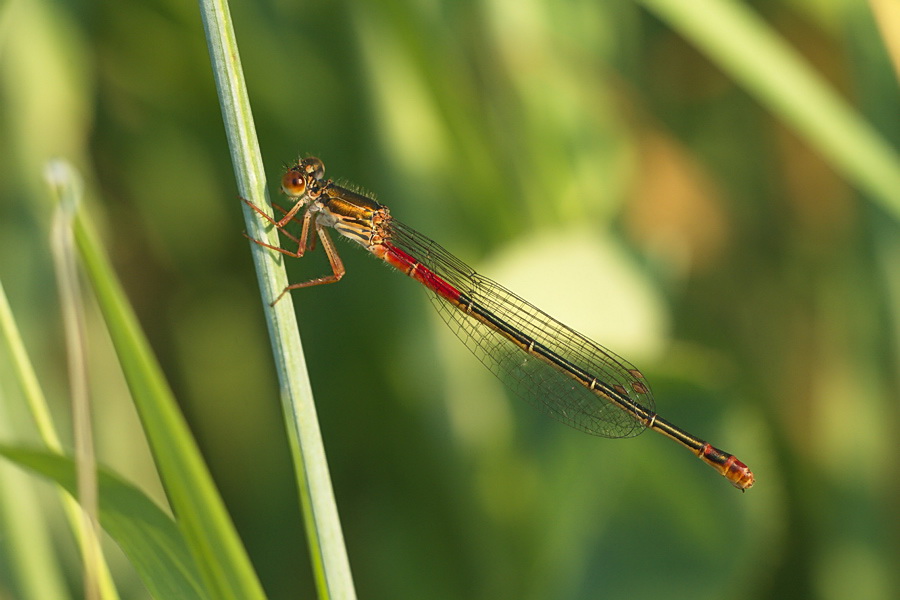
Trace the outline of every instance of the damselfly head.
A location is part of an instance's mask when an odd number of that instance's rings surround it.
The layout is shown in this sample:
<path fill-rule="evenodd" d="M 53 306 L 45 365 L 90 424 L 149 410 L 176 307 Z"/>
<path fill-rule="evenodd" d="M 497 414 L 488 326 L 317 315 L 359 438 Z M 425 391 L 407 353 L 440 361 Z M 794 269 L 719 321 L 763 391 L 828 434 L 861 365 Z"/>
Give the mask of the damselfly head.
<path fill-rule="evenodd" d="M 282 190 L 289 196 L 295 198 L 299 198 L 305 194 L 314 195 L 319 188 L 319 183 L 324 176 L 324 165 L 322 161 L 314 156 L 300 159 L 296 165 L 289 168 L 282 178 Z"/>

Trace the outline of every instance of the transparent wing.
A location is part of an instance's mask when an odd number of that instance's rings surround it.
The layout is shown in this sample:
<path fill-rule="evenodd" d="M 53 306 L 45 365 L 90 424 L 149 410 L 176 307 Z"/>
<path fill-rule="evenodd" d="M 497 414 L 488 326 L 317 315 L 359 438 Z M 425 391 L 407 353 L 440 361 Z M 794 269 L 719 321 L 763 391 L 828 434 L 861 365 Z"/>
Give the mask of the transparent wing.
<path fill-rule="evenodd" d="M 653 414 L 655 406 L 650 389 L 639 370 L 630 363 L 561 323 L 499 284 L 477 273 L 436 243 L 392 218 L 389 227 L 391 244 L 406 252 L 462 293 L 497 322 L 506 324 L 562 359 L 563 367 L 522 349 L 497 329 L 459 308 L 439 293 L 431 291 L 432 303 L 448 326 L 488 369 L 496 375 L 519 396 L 563 423 L 591 434 L 609 438 L 624 438 L 640 434 L 646 427 L 634 414 L 613 402 L 605 395 L 591 390 L 572 376 L 569 366 L 588 374 L 604 386 Z"/>

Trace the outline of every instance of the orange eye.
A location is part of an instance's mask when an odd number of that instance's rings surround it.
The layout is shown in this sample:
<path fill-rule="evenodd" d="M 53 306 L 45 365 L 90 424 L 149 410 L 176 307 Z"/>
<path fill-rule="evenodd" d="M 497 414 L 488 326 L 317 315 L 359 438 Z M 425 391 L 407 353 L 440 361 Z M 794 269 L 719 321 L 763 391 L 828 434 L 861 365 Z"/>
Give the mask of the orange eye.
<path fill-rule="evenodd" d="M 291 169 L 283 176 L 281 184 L 284 193 L 292 197 L 300 197 L 306 192 L 306 186 L 303 174 L 298 172 L 294 169 Z"/>

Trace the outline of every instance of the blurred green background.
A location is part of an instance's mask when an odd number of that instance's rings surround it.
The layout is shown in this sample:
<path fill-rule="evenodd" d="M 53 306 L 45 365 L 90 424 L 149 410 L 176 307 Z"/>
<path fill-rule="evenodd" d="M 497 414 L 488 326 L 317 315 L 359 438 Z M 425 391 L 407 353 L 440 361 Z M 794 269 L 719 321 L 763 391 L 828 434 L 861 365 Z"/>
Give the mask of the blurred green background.
<path fill-rule="evenodd" d="M 430 236 L 478 269 L 639 366 L 652 383 L 660 415 L 742 458 L 755 472 L 758 484 L 745 495 L 661 435 L 611 442 L 568 429 L 509 396 L 440 322 L 419 286 L 350 245 L 338 242 L 348 273 L 341 283 L 294 293 L 334 487 L 358 594 L 362 598 L 893 598 L 900 592 L 900 491 L 896 431 L 900 423 L 900 245 L 895 196 L 872 194 L 786 119 L 769 110 L 708 51 L 701 51 L 669 23 L 661 2 L 532 0 L 319 2 L 273 1 L 234 4 L 233 17 L 273 197 L 284 164 L 308 153 L 323 158 L 330 176 L 370 191 L 401 220 Z M 41 170 L 53 155 L 75 161 L 87 179 L 87 204 L 271 598 L 312 597 L 314 590 L 266 331 L 198 8 L 177 0 L 8 0 L 0 8 L 0 275 L 61 427 L 68 428 L 64 344 L 48 244 L 50 210 Z M 868 3 L 858 0 L 751 1 L 749 14 L 783 38 L 890 147 L 900 140 L 897 78 Z M 91 363 L 99 460 L 165 502 L 101 319 L 92 309 Z M 1 440 L 35 440 L 5 355 L 0 354 Z M 60 520 L 51 487 L 3 466 L 0 501 L 33 484 L 42 495 L 43 511 Z M 71 538 L 62 522 L 50 547 L 78 591 L 79 568 Z M 123 598 L 147 597 L 128 564 L 110 548 Z M 293 282 L 327 273 L 328 264 L 320 253 L 288 265 Z M 15 598 L 16 590 L 0 530 L 0 598 Z"/>

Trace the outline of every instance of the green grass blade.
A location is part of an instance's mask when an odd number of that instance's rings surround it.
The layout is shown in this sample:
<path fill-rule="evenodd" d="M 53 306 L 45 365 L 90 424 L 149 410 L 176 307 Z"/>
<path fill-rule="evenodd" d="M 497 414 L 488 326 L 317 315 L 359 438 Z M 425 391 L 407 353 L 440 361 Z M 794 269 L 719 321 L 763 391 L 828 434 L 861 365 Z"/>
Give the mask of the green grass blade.
<path fill-rule="evenodd" d="M 99 511 L 100 523 L 126 554 L 154 598 L 164 599 L 175 598 L 186 600 L 206 598 L 197 567 L 175 522 L 139 490 L 101 468 L 98 472 L 100 496 Z M 51 479 L 72 494 L 76 493 L 76 475 L 72 460 L 57 454 L 7 446 L 0 446 L 0 454 L 19 465 Z"/>
<path fill-rule="evenodd" d="M 2 281 L 0 281 L 0 336 L 8 350 L 13 364 L 13 371 L 23 392 L 30 413 L 44 442 L 52 450 L 61 452 L 62 446 L 52 421 L 50 411 L 33 366 L 29 358 L 20 332 L 16 324 Z"/>
<path fill-rule="evenodd" d="M 63 170 L 58 175 L 72 184 L 63 187 L 59 202 L 53 212 L 51 235 L 51 246 L 64 325 L 75 448 L 77 484 L 76 497 L 81 509 L 81 533 L 78 537 L 82 558 L 85 598 L 102 598 L 100 582 L 104 559 L 99 539 L 98 504 L 98 488 L 87 362 L 86 319 L 78 272 L 72 225 L 80 203 L 82 192 L 79 178 L 67 177 Z M 48 180 L 55 181 L 54 167 L 65 168 L 61 162 L 52 161 L 49 168 Z"/>
<path fill-rule="evenodd" d="M 264 598 L 263 591 L 192 436 L 105 254 L 84 215 L 80 213 L 75 218 L 75 239 L 130 389 L 172 509 L 178 516 L 178 523 L 211 595 L 222 599 Z M 66 182 L 64 177 L 58 184 L 57 193 L 65 194 Z"/>
<path fill-rule="evenodd" d="M 54 549 L 51 530 L 52 517 L 43 510 L 31 477 L 3 461 L 0 461 L 0 508 L 0 527 L 4 560 L 3 577 L 0 581 L 0 597 L 15 597 L 24 600 L 41 600 L 48 598 L 67 600 L 71 598 L 61 564 Z M 22 426 L 21 419 L 15 419 L 4 394 L 4 386 L 0 384 L 0 439 L 5 441 L 13 439 L 14 432 Z M 71 523 L 77 523 L 78 508 L 71 496 L 59 489 L 59 494 L 73 505 Z"/>
<path fill-rule="evenodd" d="M 60 452 L 62 447 L 61 443 L 50 416 L 50 411 L 33 366 L 29 359 L 20 333 L 17 326 L 3 286 L 0 281 L 0 335 L 12 359 L 13 371 L 22 390 L 29 412 L 37 427 L 38 432 L 46 446 L 53 451 Z M 61 499 L 68 523 L 79 545 L 94 545 L 96 541 L 87 540 L 84 536 L 93 536 L 92 532 L 83 530 L 80 524 L 82 511 L 77 501 L 67 494 L 61 494 Z M 110 600 L 114 600 L 119 597 L 107 563 L 101 554 L 96 561 L 97 576 L 101 597 Z M 73 202 L 78 203 L 76 196 L 80 191 L 80 186 L 73 186 L 66 192 L 73 195 Z M 45 572 L 40 578 L 45 579 L 52 577 Z"/>
<path fill-rule="evenodd" d="M 355 591 L 332 487 L 292 300 L 288 295 L 273 307 L 268 306 L 287 285 L 287 278 L 279 255 L 251 243 L 279 380 L 282 400 L 317 588 L 321 598 L 355 598 Z M 226 0 L 201 0 L 200 4 L 236 177 L 240 194 L 265 210 L 270 210 L 266 198 L 265 175 L 229 12 Z M 244 206 L 245 225 L 250 236 L 277 244 L 277 232 L 266 229 L 260 219 Z"/>
<path fill-rule="evenodd" d="M 640 0 L 646 7 L 699 47 L 714 62 L 738 81 L 765 106 L 801 135 L 854 184 L 869 194 L 896 218 L 900 218 L 900 155 L 831 88 L 794 50 L 743 3 L 721 0 Z"/>

